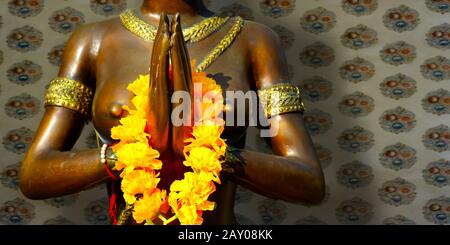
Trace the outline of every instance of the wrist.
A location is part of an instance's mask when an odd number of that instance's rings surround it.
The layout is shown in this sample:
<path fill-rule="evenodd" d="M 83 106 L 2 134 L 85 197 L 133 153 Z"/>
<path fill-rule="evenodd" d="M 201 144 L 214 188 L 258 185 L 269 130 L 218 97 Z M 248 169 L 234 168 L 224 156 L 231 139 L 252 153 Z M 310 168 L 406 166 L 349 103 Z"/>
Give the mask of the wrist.
<path fill-rule="evenodd" d="M 111 147 L 108 146 L 106 149 L 105 156 L 106 164 L 111 170 L 115 170 L 115 163 L 118 161 L 117 156 Z"/>
<path fill-rule="evenodd" d="M 108 173 L 113 179 L 118 180 L 120 175 L 120 172 L 115 170 L 115 163 L 118 161 L 117 156 L 110 146 L 106 144 L 103 144 L 100 151 L 100 161 L 104 166 Z"/>
<path fill-rule="evenodd" d="M 222 171 L 226 172 L 227 173 L 234 173 L 236 165 L 240 163 L 241 162 L 239 157 L 238 156 L 238 149 L 231 146 L 227 146 L 224 157 L 224 160 L 222 164 Z"/>

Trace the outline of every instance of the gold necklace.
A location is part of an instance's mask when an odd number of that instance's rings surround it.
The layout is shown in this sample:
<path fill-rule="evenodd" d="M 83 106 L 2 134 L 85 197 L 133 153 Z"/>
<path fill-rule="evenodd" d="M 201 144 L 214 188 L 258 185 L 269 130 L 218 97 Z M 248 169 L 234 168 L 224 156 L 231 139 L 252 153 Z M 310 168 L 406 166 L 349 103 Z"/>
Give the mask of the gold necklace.
<path fill-rule="evenodd" d="M 197 24 L 187 28 L 184 28 L 183 31 L 184 38 L 186 42 L 197 42 L 203 40 L 226 23 L 231 17 L 223 17 L 215 16 L 206 19 Z M 157 31 L 157 27 L 147 23 L 143 20 L 136 16 L 132 10 L 127 10 L 120 15 L 121 21 L 125 28 L 134 34 L 142 38 L 147 41 L 154 41 Z"/>
<path fill-rule="evenodd" d="M 230 30 L 214 49 L 204 58 L 202 62 L 197 65 L 197 72 L 204 71 L 230 46 L 236 38 L 242 29 L 244 25 L 244 21 L 241 17 L 237 16 L 236 21 L 233 25 Z"/>
<path fill-rule="evenodd" d="M 197 65 L 197 72 L 204 71 L 231 45 L 244 26 L 244 21 L 241 17 L 237 16 L 235 22 L 228 33 L 224 37 L 212 51 L 207 55 L 205 57 L 202 62 Z M 211 33 L 218 29 L 230 19 L 230 17 L 213 17 L 205 20 L 200 23 L 189 28 L 184 29 L 183 33 L 185 41 L 196 42 L 208 37 Z M 120 18 L 124 27 L 134 34 L 148 41 L 154 41 L 156 34 L 157 28 L 145 22 L 134 15 L 133 11 L 128 10 L 120 15 Z"/>

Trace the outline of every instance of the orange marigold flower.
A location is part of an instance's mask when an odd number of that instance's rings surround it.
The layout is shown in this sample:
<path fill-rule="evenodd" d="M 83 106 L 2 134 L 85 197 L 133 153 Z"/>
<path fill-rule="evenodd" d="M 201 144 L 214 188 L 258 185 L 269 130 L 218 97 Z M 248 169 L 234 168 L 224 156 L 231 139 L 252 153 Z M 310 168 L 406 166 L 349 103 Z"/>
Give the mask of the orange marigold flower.
<path fill-rule="evenodd" d="M 144 119 L 145 115 L 146 109 L 148 105 L 148 96 L 135 96 L 131 101 L 135 108 L 135 110 L 130 110 L 130 113 L 140 117 L 143 117 Z"/>
<path fill-rule="evenodd" d="M 149 147 L 147 143 L 138 142 L 134 143 L 127 144 L 123 146 L 116 152 L 118 159 L 118 161 L 124 164 L 128 167 L 128 166 L 136 168 L 150 168 L 155 170 L 159 170 L 162 166 L 162 162 L 156 158 L 160 157 L 159 156 L 159 152 L 156 150 Z"/>
<path fill-rule="evenodd" d="M 136 170 L 131 172 L 124 175 L 122 181 L 121 188 L 124 193 L 124 198 L 128 204 L 133 204 L 136 200 L 135 196 L 143 193 L 147 190 L 153 191 L 156 187 L 159 182 L 159 178 L 157 178 L 155 172 L 151 171 L 141 170 Z"/>
<path fill-rule="evenodd" d="M 201 224 L 201 223 L 198 216 L 197 209 L 195 205 L 184 205 L 177 211 L 177 215 L 181 225 L 197 225 Z"/>
<path fill-rule="evenodd" d="M 134 94 L 134 95 L 141 96 L 148 96 L 149 81 L 150 77 L 148 73 L 147 75 L 139 75 L 137 79 L 132 83 L 128 85 L 128 90 Z"/>
<path fill-rule="evenodd" d="M 132 115 L 125 117 L 120 120 L 121 125 L 111 128 L 111 135 L 112 139 L 119 140 L 123 142 L 132 143 L 137 141 L 141 141 L 145 142 L 147 135 L 144 131 L 146 124 L 146 119 L 136 116 Z"/>
<path fill-rule="evenodd" d="M 195 147 L 202 146 L 209 147 L 214 149 L 218 155 L 224 155 L 226 148 L 226 143 L 221 137 L 224 127 L 215 125 L 204 125 L 202 126 L 195 126 L 192 134 L 193 138 L 186 139 L 185 142 L 190 144 L 186 145 L 184 151 L 187 158 L 189 150 Z"/>
<path fill-rule="evenodd" d="M 213 177 L 210 173 L 204 173 L 196 174 L 192 172 L 188 172 L 184 174 L 184 179 L 174 181 L 170 188 L 169 199 L 169 203 L 172 208 L 176 211 L 180 207 L 184 205 L 203 205 L 211 193 L 212 194 L 215 190 L 215 184 L 211 181 Z"/>
<path fill-rule="evenodd" d="M 219 173 L 221 169 L 221 159 L 225 153 L 226 143 L 221 137 L 224 127 L 224 122 L 222 118 L 218 117 L 223 110 L 223 100 L 221 87 L 204 72 L 195 72 L 195 60 L 192 64 L 192 79 L 194 83 L 202 83 L 203 100 L 194 101 L 194 106 L 202 112 L 200 124 L 194 126 L 191 138 L 184 140 L 187 144 L 184 149 L 185 157 L 184 165 L 192 167 L 193 172 L 186 172 L 183 179 L 174 181 L 171 185 L 169 194 L 156 188 L 160 180 L 158 170 L 162 169 L 162 163 L 159 159 L 159 152 L 148 145 L 149 134 L 145 133 L 148 102 L 149 75 L 141 75 L 132 83 L 128 86 L 128 90 L 135 95 L 131 101 L 134 108 L 123 107 L 129 114 L 120 120 L 120 125 L 115 127 L 111 131 L 111 137 L 120 141 L 112 147 L 118 158 L 114 169 L 122 170 L 121 177 L 122 177 L 121 188 L 123 192 L 123 196 L 127 204 L 134 205 L 133 216 L 136 222 L 150 224 L 158 217 L 165 225 L 177 219 L 184 225 L 201 224 L 203 211 L 215 209 L 215 203 L 207 199 L 216 189 L 215 182 L 220 184 Z M 170 215 L 175 214 L 167 220 L 162 214 Z"/>
<path fill-rule="evenodd" d="M 205 147 L 194 147 L 189 153 L 189 157 L 184 161 L 184 165 L 192 167 L 195 173 L 206 172 L 212 173 L 214 177 L 212 180 L 219 182 L 219 173 L 221 170 L 221 165 L 217 155 L 214 151 L 209 148 Z"/>
<path fill-rule="evenodd" d="M 134 203 L 133 217 L 137 223 L 143 223 L 145 220 L 148 223 L 152 223 L 152 221 L 158 216 L 160 207 L 164 202 L 166 198 L 166 192 L 158 189 L 151 191 L 145 191 L 143 197 Z"/>

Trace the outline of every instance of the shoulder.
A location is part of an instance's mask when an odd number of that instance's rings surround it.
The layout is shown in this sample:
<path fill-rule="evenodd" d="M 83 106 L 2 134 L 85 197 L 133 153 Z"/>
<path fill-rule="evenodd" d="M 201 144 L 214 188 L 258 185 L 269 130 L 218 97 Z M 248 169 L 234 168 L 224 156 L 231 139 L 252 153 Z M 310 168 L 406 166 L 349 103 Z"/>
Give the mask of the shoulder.
<path fill-rule="evenodd" d="M 80 48 L 81 47 L 91 48 L 89 49 L 96 48 L 93 46 L 98 46 L 105 37 L 107 35 L 121 25 L 119 17 L 112 19 L 84 24 L 77 28 L 71 35 L 67 43 L 68 47 L 73 46 Z"/>
<path fill-rule="evenodd" d="M 247 20 L 245 20 L 243 30 L 242 28 L 242 33 L 245 40 L 250 46 L 254 46 L 258 43 L 258 46 L 269 46 L 277 45 L 280 43 L 279 36 L 269 27 L 261 23 L 256 22 Z"/>
<path fill-rule="evenodd" d="M 243 36 L 245 44 L 246 45 L 257 88 L 262 88 L 270 86 L 281 81 L 288 81 L 287 62 L 285 58 L 284 51 L 281 44 L 280 39 L 276 32 L 267 26 L 262 24 L 251 21 L 245 21 L 243 32 Z"/>
<path fill-rule="evenodd" d="M 103 40 L 117 24 L 121 22 L 117 18 L 105 21 L 85 24 L 76 29 L 71 35 L 66 43 L 63 56 L 60 67 L 59 76 L 73 79 L 79 81 L 91 81 L 95 73 L 97 56 L 102 44 Z"/>
<path fill-rule="evenodd" d="M 101 21 L 87 23 L 82 25 L 78 28 L 76 29 L 72 35 L 83 34 L 88 36 L 91 35 L 91 36 L 105 34 L 106 32 L 118 27 L 121 25 L 121 21 L 119 17 L 114 17 L 116 18 L 113 18 Z"/>

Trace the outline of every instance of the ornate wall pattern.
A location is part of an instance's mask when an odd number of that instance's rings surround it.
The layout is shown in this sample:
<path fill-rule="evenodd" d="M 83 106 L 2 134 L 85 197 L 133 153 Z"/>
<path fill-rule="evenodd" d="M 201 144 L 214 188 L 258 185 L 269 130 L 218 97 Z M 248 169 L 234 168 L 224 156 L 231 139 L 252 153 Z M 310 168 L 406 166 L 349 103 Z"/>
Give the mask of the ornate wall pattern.
<path fill-rule="evenodd" d="M 450 131 L 448 127 L 450 108 L 450 0 L 262 0 L 222 1 L 206 1 L 212 9 L 225 14 L 236 14 L 268 25 L 279 35 L 288 60 L 292 81 L 301 86 L 306 105 L 305 122 L 312 135 L 326 176 L 327 196 L 322 204 L 310 207 L 277 201 L 262 197 L 240 187 L 236 196 L 236 211 L 239 223 L 247 224 L 450 224 Z M 56 75 L 66 39 L 81 24 L 113 17 L 127 8 L 136 8 L 141 2 L 137 0 L 68 0 L 64 1 L 44 0 L 0 0 L 0 104 L 3 108 L 0 123 L 0 134 L 2 141 L 0 167 L 0 224 L 108 224 L 106 190 L 101 186 L 78 194 L 41 201 L 28 200 L 18 190 L 18 177 L 20 162 L 31 140 L 43 112 L 42 99 L 47 84 Z M 88 125 L 76 146 L 78 149 L 95 147 L 92 129 Z M 248 136 L 248 147 L 264 151 L 269 149 L 253 130 Z"/>

